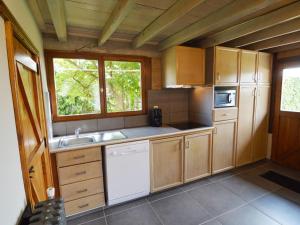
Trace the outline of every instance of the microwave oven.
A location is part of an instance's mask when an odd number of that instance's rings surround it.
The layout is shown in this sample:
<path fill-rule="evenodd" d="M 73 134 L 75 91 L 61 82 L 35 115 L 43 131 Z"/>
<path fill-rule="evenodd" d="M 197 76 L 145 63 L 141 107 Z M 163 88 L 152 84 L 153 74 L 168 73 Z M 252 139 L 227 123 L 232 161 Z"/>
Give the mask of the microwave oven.
<path fill-rule="evenodd" d="M 236 105 L 236 89 L 232 88 L 217 88 L 215 89 L 214 100 L 214 104 L 215 108 L 228 107 L 235 107 Z"/>

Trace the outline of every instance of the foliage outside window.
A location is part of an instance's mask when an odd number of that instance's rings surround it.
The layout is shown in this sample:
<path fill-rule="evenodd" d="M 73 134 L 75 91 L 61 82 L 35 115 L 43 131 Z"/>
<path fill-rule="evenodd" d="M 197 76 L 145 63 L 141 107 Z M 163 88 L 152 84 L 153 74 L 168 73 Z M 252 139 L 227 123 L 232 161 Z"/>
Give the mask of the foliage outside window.
<path fill-rule="evenodd" d="M 48 51 L 46 54 L 48 68 L 49 84 L 49 88 L 51 96 L 53 119 L 58 121 L 84 119 L 142 114 L 146 112 L 144 101 L 145 92 L 144 57 L 116 56 L 104 56 L 97 54 L 91 54 L 63 53 L 59 53 Z"/>
<path fill-rule="evenodd" d="M 106 93 L 106 100 L 107 112 L 119 112 L 134 111 L 138 111 L 142 110 L 142 106 L 141 73 L 141 63 L 139 62 L 110 61 L 105 61 L 105 71 Z"/>
<path fill-rule="evenodd" d="M 53 60 L 54 66 L 54 73 L 56 96 L 57 111 L 58 115 L 74 115 L 96 113 L 100 112 L 99 78 L 98 69 L 98 60 L 72 59 L 68 59 L 56 58 Z"/>
<path fill-rule="evenodd" d="M 287 69 L 284 69 L 283 72 L 282 82 L 281 103 L 281 111 L 283 111 L 300 112 L 300 68 L 291 68 Z"/>

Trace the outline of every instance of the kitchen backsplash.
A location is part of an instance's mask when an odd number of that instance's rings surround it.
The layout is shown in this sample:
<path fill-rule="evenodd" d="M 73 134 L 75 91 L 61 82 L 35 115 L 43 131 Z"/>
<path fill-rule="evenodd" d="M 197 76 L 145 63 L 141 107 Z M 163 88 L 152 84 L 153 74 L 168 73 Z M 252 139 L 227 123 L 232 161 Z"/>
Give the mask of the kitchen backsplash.
<path fill-rule="evenodd" d="M 152 90 L 148 92 L 148 107 L 149 111 L 155 105 L 159 106 L 162 110 L 163 124 L 188 121 L 189 117 L 189 97 L 190 89 L 166 89 L 164 90 Z M 149 125 L 148 115 L 140 115 L 138 116 L 120 117 L 97 119 L 63 122 L 53 123 L 53 136 L 60 136 L 74 134 L 75 129 L 80 127 L 83 133 L 87 132 L 91 132 L 109 130 L 128 128 L 134 127 L 145 126 Z"/>

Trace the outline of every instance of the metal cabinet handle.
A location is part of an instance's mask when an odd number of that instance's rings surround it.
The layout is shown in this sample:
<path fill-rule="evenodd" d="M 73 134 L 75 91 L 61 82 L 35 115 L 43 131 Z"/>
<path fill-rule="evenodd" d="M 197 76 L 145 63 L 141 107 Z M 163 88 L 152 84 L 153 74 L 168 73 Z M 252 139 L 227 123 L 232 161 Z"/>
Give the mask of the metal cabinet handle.
<path fill-rule="evenodd" d="M 81 189 L 83 190 L 78 190 L 77 192 L 78 194 L 83 193 L 88 191 L 88 189 Z"/>
<path fill-rule="evenodd" d="M 86 171 L 83 171 L 75 173 L 76 176 L 82 175 L 86 174 Z"/>
<path fill-rule="evenodd" d="M 88 202 L 87 204 L 81 205 L 77 207 L 79 208 L 82 209 L 80 208 L 84 208 L 88 206 L 89 206 Z"/>
<path fill-rule="evenodd" d="M 214 134 L 217 134 L 217 128 L 215 126 L 214 130 Z"/>
<path fill-rule="evenodd" d="M 73 159 L 80 159 L 85 157 L 85 155 L 81 155 L 77 156 L 74 156 Z"/>

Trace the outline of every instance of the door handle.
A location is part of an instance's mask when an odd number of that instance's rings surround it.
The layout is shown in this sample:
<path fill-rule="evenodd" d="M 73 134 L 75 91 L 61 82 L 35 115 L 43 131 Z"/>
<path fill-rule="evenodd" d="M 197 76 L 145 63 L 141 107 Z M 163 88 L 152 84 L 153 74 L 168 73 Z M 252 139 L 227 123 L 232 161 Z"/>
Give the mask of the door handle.
<path fill-rule="evenodd" d="M 29 174 L 35 173 L 34 166 L 31 166 L 29 169 Z"/>
<path fill-rule="evenodd" d="M 185 147 L 186 149 L 189 148 L 189 141 L 186 141 L 185 143 Z"/>

